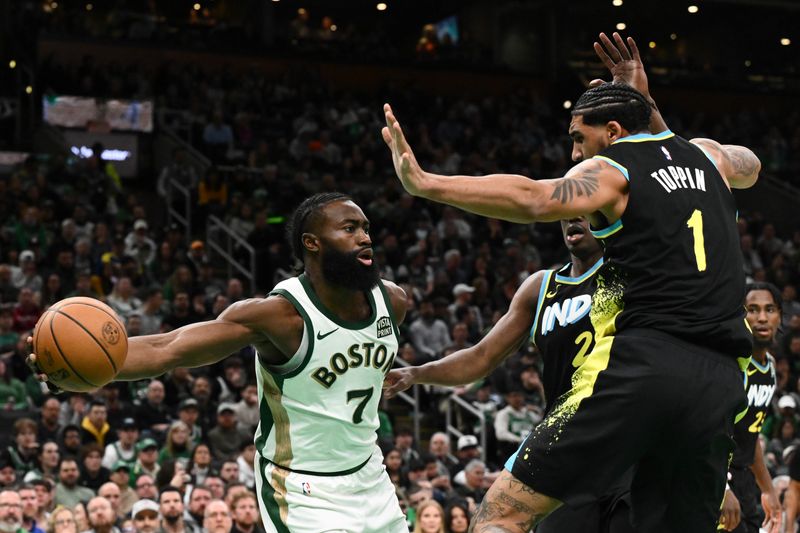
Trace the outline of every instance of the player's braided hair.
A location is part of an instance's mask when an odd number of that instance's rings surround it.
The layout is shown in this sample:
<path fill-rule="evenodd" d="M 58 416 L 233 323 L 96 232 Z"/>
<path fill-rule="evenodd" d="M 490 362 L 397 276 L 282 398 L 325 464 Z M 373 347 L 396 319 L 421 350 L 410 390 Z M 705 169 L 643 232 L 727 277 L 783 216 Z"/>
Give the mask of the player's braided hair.
<path fill-rule="evenodd" d="M 782 295 L 779 289 L 774 284 L 767 282 L 753 282 L 746 285 L 745 294 L 746 295 L 753 291 L 757 291 L 761 290 L 769 292 L 772 296 L 775 304 L 778 308 L 782 310 Z"/>
<path fill-rule="evenodd" d="M 352 200 L 352 198 L 344 193 L 334 192 L 327 192 L 313 195 L 302 202 L 293 213 L 287 225 L 287 237 L 291 247 L 294 257 L 302 263 L 303 259 L 304 247 L 302 241 L 302 236 L 306 231 L 310 219 L 316 216 L 320 208 L 332 202 Z"/>
<path fill-rule="evenodd" d="M 629 132 L 634 133 L 647 130 L 652 110 L 650 104 L 642 94 L 626 84 L 616 83 L 607 83 L 588 90 L 582 94 L 576 103 L 571 115 L 582 115 L 584 124 L 591 125 L 605 124 L 610 121 L 617 121 Z"/>

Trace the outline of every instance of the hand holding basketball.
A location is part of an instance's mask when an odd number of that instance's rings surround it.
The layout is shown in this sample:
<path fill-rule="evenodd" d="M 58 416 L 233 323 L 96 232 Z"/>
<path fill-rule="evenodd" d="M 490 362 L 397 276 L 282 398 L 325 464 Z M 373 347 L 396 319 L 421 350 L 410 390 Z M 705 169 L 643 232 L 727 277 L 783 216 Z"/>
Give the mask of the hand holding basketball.
<path fill-rule="evenodd" d="M 61 300 L 48 309 L 40 318 L 35 327 L 32 341 L 34 356 L 32 360 L 38 370 L 46 375 L 48 381 L 60 389 L 77 392 L 92 390 L 103 386 L 113 380 L 125 362 L 128 345 L 125 328 L 118 316 L 110 307 L 98 300 L 82 297 L 75 297 Z"/>

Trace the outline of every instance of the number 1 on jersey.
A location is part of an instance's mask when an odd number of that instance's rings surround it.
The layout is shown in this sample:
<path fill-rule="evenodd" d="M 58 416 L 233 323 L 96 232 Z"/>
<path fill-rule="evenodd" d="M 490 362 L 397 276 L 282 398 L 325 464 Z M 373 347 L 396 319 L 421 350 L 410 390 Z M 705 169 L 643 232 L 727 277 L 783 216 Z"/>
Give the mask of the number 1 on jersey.
<path fill-rule="evenodd" d="M 706 270 L 706 255 L 704 245 L 703 220 L 701 211 L 696 208 L 687 222 L 687 226 L 692 229 L 694 242 L 694 250 L 696 261 L 698 271 L 702 272 Z"/>

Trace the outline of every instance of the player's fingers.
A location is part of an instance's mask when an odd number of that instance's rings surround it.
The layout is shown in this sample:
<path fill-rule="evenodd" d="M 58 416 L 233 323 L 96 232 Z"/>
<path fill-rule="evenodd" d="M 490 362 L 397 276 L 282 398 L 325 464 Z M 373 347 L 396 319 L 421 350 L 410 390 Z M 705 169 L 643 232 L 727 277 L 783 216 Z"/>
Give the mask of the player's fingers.
<path fill-rule="evenodd" d="M 631 37 L 627 37 L 627 43 L 631 51 L 632 56 L 635 61 L 641 62 L 640 54 L 637 46 L 634 39 Z"/>
<path fill-rule="evenodd" d="M 608 37 L 606 34 L 602 33 L 599 36 L 601 41 L 605 48 L 608 54 L 615 63 L 621 61 L 622 57 L 614 44 Z"/>
<path fill-rule="evenodd" d="M 609 70 L 613 69 L 614 63 L 605 51 L 603 47 L 599 43 L 595 42 L 593 45 L 597 56 Z"/>
<path fill-rule="evenodd" d="M 392 137 L 388 127 L 383 127 L 381 130 L 381 134 L 386 144 L 391 148 L 392 144 Z"/>
<path fill-rule="evenodd" d="M 594 79 L 589 82 L 589 87 L 592 88 L 597 87 L 606 83 L 604 80 L 600 79 Z"/>
<path fill-rule="evenodd" d="M 631 56 L 626 45 L 624 41 L 618 32 L 614 32 L 613 35 L 614 40 L 621 55 L 624 60 L 630 60 Z"/>

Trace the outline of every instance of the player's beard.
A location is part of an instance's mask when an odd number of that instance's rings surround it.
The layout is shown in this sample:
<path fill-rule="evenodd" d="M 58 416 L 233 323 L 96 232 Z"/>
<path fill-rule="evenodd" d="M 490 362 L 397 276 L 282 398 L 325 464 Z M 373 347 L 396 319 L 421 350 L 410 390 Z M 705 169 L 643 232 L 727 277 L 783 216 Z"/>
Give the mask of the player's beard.
<path fill-rule="evenodd" d="M 375 260 L 368 266 L 361 263 L 357 258 L 360 251 L 343 253 L 329 247 L 322 252 L 321 265 L 323 277 L 330 284 L 347 289 L 358 291 L 367 291 L 376 286 L 379 280 L 379 271 Z"/>
<path fill-rule="evenodd" d="M 753 345 L 754 349 L 766 349 L 770 348 L 773 344 L 773 338 L 767 339 L 759 339 L 755 337 L 753 339 Z"/>

